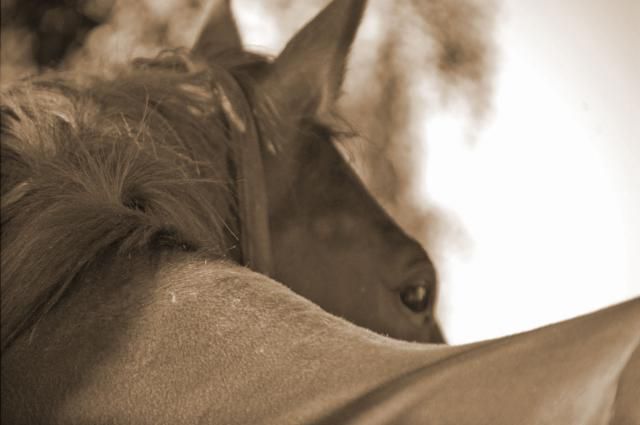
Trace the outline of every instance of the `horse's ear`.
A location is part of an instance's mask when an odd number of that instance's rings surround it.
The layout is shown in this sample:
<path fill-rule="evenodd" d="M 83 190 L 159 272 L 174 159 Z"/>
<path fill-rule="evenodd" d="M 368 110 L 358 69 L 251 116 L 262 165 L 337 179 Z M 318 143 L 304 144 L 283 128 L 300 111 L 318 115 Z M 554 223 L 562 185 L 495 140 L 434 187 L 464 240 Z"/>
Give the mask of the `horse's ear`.
<path fill-rule="evenodd" d="M 290 116 L 303 115 L 320 115 L 331 108 L 340 93 L 347 57 L 366 5 L 367 0 L 334 0 L 292 38 L 271 66 L 263 84 L 266 93 L 280 110 Z"/>
<path fill-rule="evenodd" d="M 210 10 L 209 15 L 192 50 L 195 55 L 206 59 L 212 57 L 221 52 L 229 50 L 242 50 L 242 42 L 240 34 L 234 18 L 231 6 L 231 0 L 215 0 Z"/>

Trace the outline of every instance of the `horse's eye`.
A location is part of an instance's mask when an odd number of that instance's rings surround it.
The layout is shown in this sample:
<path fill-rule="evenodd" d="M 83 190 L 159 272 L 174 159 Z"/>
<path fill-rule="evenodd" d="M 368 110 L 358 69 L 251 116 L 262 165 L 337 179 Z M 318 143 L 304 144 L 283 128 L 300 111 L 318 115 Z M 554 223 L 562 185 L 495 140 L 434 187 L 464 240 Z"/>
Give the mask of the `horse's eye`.
<path fill-rule="evenodd" d="M 405 306 L 415 313 L 421 313 L 425 311 L 429 308 L 429 291 L 427 287 L 422 285 L 418 286 L 410 286 L 401 291 L 400 294 L 401 299 Z"/>

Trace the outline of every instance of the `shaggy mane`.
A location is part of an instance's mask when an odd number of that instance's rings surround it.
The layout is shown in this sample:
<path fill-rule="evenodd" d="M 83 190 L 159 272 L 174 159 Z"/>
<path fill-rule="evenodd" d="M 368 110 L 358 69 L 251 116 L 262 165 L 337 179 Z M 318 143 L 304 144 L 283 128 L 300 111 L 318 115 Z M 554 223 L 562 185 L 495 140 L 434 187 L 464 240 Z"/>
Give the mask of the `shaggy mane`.
<path fill-rule="evenodd" d="M 103 261 L 107 252 L 120 256 L 149 255 L 168 249 L 206 252 L 210 256 L 224 257 L 237 228 L 233 176 L 227 126 L 206 68 L 199 67 L 183 55 L 175 52 L 150 60 L 138 60 L 114 79 L 57 74 L 19 82 L 2 93 L 1 188 L 2 257 L 1 264 L 1 347 L 3 352 L 13 339 L 39 319 L 58 302 L 78 276 L 98 261 Z"/>

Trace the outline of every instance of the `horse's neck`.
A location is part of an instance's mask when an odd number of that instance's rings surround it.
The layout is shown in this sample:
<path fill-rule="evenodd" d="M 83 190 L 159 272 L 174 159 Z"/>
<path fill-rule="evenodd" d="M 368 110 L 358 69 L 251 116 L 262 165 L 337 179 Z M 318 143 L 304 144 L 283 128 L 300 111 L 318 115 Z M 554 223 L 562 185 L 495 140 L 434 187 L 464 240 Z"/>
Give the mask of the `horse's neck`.
<path fill-rule="evenodd" d="M 220 405 L 234 406 L 229 418 L 238 418 L 237 401 L 244 400 L 250 416 L 242 420 L 269 419 L 274 423 L 320 420 L 324 423 L 425 423 L 446 420 L 458 424 L 492 423 L 497 424 L 608 424 L 613 413 L 620 375 L 624 373 L 623 383 L 625 410 L 637 412 L 627 400 L 631 381 L 636 382 L 638 373 L 628 363 L 633 351 L 637 363 L 640 337 L 640 299 L 582 317 L 527 333 L 465 346 L 453 347 L 413 344 L 392 340 L 364 330 L 328 314 L 274 281 L 243 269 L 215 266 L 207 268 L 194 264 L 185 270 L 175 272 L 200 282 L 209 281 L 210 295 L 203 299 L 215 299 L 215 309 L 225 313 L 216 317 L 216 330 L 225 329 L 221 357 L 229 358 L 220 375 L 235 383 L 224 396 L 227 403 L 217 404 L 208 412 L 216 419 Z M 163 278 L 173 282 L 181 280 L 169 274 Z"/>
<path fill-rule="evenodd" d="M 122 270 L 102 270 L 87 276 L 73 293 L 30 332 L 17 341 L 2 358 L 3 388 L 3 422 L 14 423 L 18 418 L 31 417 L 33 422 L 57 417 L 61 423 L 99 423 L 106 418 L 137 424 L 195 423 L 205 417 L 220 423 L 265 423 L 298 422 L 315 419 L 385 380 L 425 363 L 423 346 L 393 341 L 356 327 L 328 314 L 274 281 L 234 265 L 189 259 L 165 264 L 153 275 L 148 265 L 133 258 L 131 266 L 121 265 Z"/>
<path fill-rule="evenodd" d="M 355 397 L 407 371 L 447 356 L 455 349 L 420 345 L 392 340 L 365 330 L 327 313 L 273 280 L 238 267 L 218 264 L 206 265 L 199 263 L 181 267 L 159 276 L 158 281 L 189 295 L 190 281 L 200 288 L 184 300 L 184 311 L 178 313 L 187 329 L 181 332 L 195 336 L 200 347 L 190 351 L 209 358 L 211 374 L 203 376 L 202 386 L 209 384 L 215 387 L 215 396 L 208 398 L 207 417 L 226 423 L 288 423 L 303 423 L 320 418 L 329 411 L 335 410 Z M 197 323 L 200 333 L 192 328 Z"/>
<path fill-rule="evenodd" d="M 129 418 L 122 423 L 195 423 L 202 419 L 222 423 L 302 423 L 323 418 L 329 423 L 351 420 L 373 423 L 406 418 L 406 423 L 447 418 L 450 423 L 528 423 L 591 423 L 584 418 L 599 420 L 609 413 L 617 378 L 640 336 L 630 324 L 640 321 L 639 301 L 535 332 L 469 346 L 439 347 L 397 342 L 356 327 L 326 313 L 274 281 L 236 266 L 189 261 L 163 267 L 154 277 L 139 272 L 132 282 L 107 288 L 93 285 L 93 298 L 76 296 L 37 327 L 29 339 L 23 338 L 3 359 L 3 389 L 8 382 L 12 392 L 3 390 L 3 401 L 27 403 L 29 397 L 45 399 L 51 410 L 29 414 L 57 414 L 64 423 L 98 423 L 105 419 Z M 20 395 L 20 387 L 38 390 Z"/>

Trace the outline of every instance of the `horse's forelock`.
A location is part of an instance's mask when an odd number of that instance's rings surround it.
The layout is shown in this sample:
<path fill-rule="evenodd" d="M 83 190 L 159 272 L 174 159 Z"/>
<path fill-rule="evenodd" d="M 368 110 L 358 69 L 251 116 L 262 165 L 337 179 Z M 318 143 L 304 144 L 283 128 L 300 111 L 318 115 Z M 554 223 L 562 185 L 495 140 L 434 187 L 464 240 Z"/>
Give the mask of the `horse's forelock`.
<path fill-rule="evenodd" d="M 230 175 L 227 168 L 229 143 L 217 101 L 209 92 L 210 84 L 204 73 L 189 67 L 158 67 L 147 64 L 111 80 L 97 78 L 84 80 L 44 78 L 22 82 L 2 93 L 2 348 L 56 303 L 75 279 L 107 251 L 130 255 L 149 255 L 164 249 L 205 250 L 224 257 L 226 229 L 235 225 Z"/>
<path fill-rule="evenodd" d="M 123 254 L 149 255 L 164 249 L 199 250 L 225 257 L 227 237 L 236 235 L 237 215 L 229 157 L 231 148 L 227 125 L 239 125 L 233 115 L 257 117 L 263 142 L 268 150 L 282 138 L 292 137 L 301 126 L 317 134 L 318 125 L 330 132 L 329 127 L 314 120 L 286 117 L 257 91 L 259 78 L 268 69 L 268 59 L 245 52 L 223 52 L 215 65 L 198 63 L 181 50 L 162 54 L 151 60 L 138 60 L 114 79 L 70 74 L 51 74 L 18 83 L 2 92 L 2 326 L 2 351 L 12 339 L 40 317 L 62 297 L 75 279 L 108 251 Z M 251 111 L 233 111 L 239 103 L 224 97 L 226 90 L 216 79 L 212 69 L 233 74 L 250 100 Z"/>

